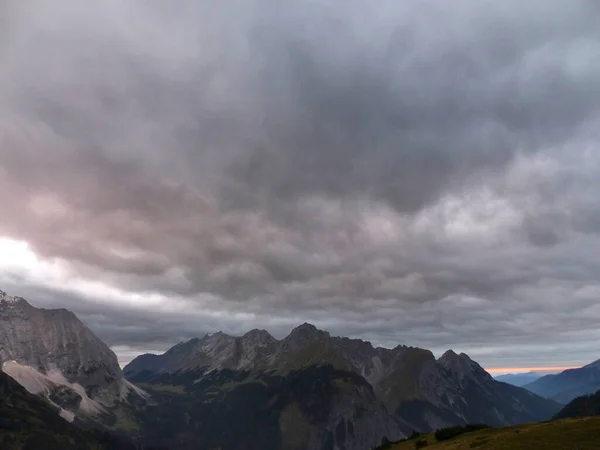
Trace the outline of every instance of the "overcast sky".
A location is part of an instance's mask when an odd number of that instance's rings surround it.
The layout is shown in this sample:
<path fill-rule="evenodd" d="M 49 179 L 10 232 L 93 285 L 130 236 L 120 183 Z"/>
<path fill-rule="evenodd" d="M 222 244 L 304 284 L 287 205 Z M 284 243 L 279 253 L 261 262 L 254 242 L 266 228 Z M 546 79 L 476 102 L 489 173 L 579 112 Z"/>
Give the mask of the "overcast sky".
<path fill-rule="evenodd" d="M 0 289 L 27 298 L 34 306 L 71 308 L 126 361 L 139 352 L 162 351 L 181 340 L 218 330 L 239 334 L 253 328 L 266 328 L 279 339 L 305 320 L 336 335 L 358 337 L 386 347 L 402 344 L 431 348 L 437 355 L 449 348 L 466 352 L 487 368 L 573 366 L 600 358 L 600 3 L 596 0 L 377 0 L 227 0 L 104 0 L 0 0 Z"/>

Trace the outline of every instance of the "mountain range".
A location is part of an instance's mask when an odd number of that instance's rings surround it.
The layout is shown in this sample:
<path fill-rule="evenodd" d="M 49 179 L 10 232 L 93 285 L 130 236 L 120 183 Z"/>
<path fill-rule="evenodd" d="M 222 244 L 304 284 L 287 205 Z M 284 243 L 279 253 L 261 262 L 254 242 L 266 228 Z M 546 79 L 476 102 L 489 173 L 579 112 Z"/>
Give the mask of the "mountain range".
<path fill-rule="evenodd" d="M 565 404 L 580 396 L 592 394 L 600 389 L 600 359 L 580 368 L 566 370 L 558 374 L 548 375 L 542 377 L 529 384 L 522 386 L 532 392 L 539 395 L 556 401 Z"/>
<path fill-rule="evenodd" d="M 252 417 L 243 417 L 275 432 L 269 441 L 298 442 L 297 447 L 289 446 L 284 448 L 330 448 L 361 449 L 376 445 L 384 436 L 393 440 L 405 436 L 415 430 L 426 431 L 452 425 L 482 422 L 497 426 L 540 420 L 558 410 L 559 405 L 520 388 L 496 381 L 467 355 L 449 351 L 437 360 L 429 350 L 398 345 L 395 349 L 377 348 L 362 340 L 337 337 L 306 323 L 292 330 L 289 336 L 278 341 L 263 330 L 253 330 L 240 337 L 217 333 L 180 343 L 161 355 L 146 354 L 137 358 L 124 368 L 125 377 L 131 382 L 140 383 L 148 390 L 170 386 L 182 386 L 186 399 L 193 397 L 203 405 L 203 414 L 217 418 L 223 403 L 231 402 L 242 405 L 252 411 Z M 164 412 L 170 416 L 191 416 L 184 401 L 177 408 Z M 288 435 L 288 430 L 296 431 L 292 423 L 305 431 L 302 438 Z M 171 401 L 176 402 L 183 396 L 170 393 Z M 277 412 L 277 421 L 270 422 L 268 415 Z M 163 434 L 156 423 L 156 439 Z M 260 448 L 278 448 L 262 443 Z M 265 418 L 260 418 L 260 412 L 269 411 Z M 157 407 L 155 414 L 160 415 L 162 410 Z M 219 429 L 217 421 L 210 427 Z M 241 444 L 232 443 L 229 449 Z"/>
<path fill-rule="evenodd" d="M 475 422 L 498 426 L 549 419 L 561 406 L 523 389 L 497 381 L 466 355 L 449 351 L 437 360 L 429 350 L 404 346 L 391 349 L 376 347 L 362 340 L 336 337 L 309 324 L 298 326 L 285 339 L 277 340 L 264 330 L 254 330 L 237 337 L 218 332 L 180 343 L 161 355 L 141 355 L 121 371 L 114 353 L 72 313 L 64 309 L 54 310 L 35 308 L 22 298 L 11 297 L 2 292 L 0 296 L 0 361 L 3 371 L 26 389 L 29 396 L 40 398 L 64 418 L 76 424 L 100 428 L 126 437 L 137 443 L 150 443 L 174 449 L 318 449 L 361 450 L 376 447 L 385 439 L 398 440 L 412 433 Z"/>

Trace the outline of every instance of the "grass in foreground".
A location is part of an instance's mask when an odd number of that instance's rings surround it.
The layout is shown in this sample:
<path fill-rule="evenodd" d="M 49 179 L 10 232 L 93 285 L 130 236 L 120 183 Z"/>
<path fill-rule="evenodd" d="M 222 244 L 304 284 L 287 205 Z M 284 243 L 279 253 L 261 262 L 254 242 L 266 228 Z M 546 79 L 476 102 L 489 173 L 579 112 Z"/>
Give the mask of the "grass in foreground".
<path fill-rule="evenodd" d="M 600 449 L 600 417 L 590 417 L 590 418 L 558 420 L 496 429 L 490 429 L 468 433 L 446 441 L 437 442 L 433 434 L 424 435 L 416 439 L 389 446 L 391 450 L 412 450 L 419 448 L 416 443 L 426 439 L 427 445 L 421 444 L 423 449 L 430 450 L 520 450 L 595 450 Z"/>

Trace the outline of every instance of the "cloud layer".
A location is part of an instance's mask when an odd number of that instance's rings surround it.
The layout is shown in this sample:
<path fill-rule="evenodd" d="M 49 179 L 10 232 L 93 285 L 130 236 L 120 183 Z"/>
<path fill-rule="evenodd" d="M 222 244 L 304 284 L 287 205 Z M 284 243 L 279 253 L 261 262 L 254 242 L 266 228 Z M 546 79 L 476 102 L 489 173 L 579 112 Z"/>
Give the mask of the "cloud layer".
<path fill-rule="evenodd" d="M 48 305 L 66 306 L 81 314 L 106 341 L 120 349 L 162 348 L 178 340 L 222 328 L 235 333 L 260 325 L 281 336 L 299 321 L 309 320 L 336 333 L 362 337 L 383 345 L 412 344 L 439 350 L 450 347 L 469 352 L 485 364 L 507 366 L 575 363 L 600 358 L 597 340 L 600 232 L 600 29 L 600 8 L 596 1 L 467 1 L 373 2 L 238 0 L 228 2 L 108 0 L 97 6 L 72 0 L 0 1 L 0 122 L 0 237 L 28 243 L 29 264 L 15 264 L 6 252 L 0 275 L 6 289 Z"/>

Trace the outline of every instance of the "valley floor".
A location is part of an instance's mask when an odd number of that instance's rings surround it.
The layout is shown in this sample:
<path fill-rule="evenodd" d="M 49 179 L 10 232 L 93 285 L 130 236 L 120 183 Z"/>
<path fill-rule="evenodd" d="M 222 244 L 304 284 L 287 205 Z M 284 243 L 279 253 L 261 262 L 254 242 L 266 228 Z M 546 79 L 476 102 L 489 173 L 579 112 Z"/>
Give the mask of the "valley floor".
<path fill-rule="evenodd" d="M 496 429 L 490 429 L 468 433 L 447 441 L 437 442 L 433 435 L 422 436 L 412 440 L 389 446 L 390 450 L 413 450 L 420 447 L 416 443 L 424 439 L 428 441 L 422 448 L 426 450 L 553 450 L 595 450 L 600 449 L 600 417 L 590 417 L 590 418 L 558 420 Z"/>

